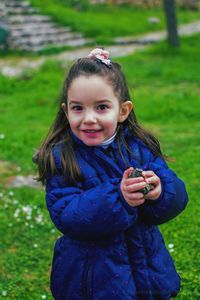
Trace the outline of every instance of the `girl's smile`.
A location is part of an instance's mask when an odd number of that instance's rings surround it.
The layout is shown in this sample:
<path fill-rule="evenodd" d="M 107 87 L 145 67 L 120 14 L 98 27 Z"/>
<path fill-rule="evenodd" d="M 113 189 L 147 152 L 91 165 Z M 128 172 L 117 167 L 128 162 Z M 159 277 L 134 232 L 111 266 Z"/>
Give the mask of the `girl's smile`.
<path fill-rule="evenodd" d="M 112 86 L 107 81 L 101 77 L 96 75 L 88 76 L 82 76 L 82 75 L 73 80 L 68 90 L 67 115 L 70 126 L 73 133 L 88 146 L 95 146 L 110 138 L 115 133 L 118 122 L 123 122 L 126 118 L 132 108 L 131 102 L 127 101 L 120 105 L 120 101 L 114 93 Z M 127 102 L 129 109 L 126 109 Z"/>

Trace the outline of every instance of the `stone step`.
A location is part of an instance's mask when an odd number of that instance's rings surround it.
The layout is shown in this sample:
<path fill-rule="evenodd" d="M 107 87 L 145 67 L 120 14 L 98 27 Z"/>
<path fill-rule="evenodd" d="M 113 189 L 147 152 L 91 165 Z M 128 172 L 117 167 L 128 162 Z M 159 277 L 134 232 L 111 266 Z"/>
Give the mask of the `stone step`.
<path fill-rule="evenodd" d="M 23 24 L 33 23 L 44 22 L 49 22 L 51 21 L 50 17 L 42 15 L 37 15 L 32 14 L 34 15 L 10 15 L 8 18 L 8 23 L 11 24 Z"/>
<path fill-rule="evenodd" d="M 70 27 L 65 27 L 57 26 L 52 20 L 49 16 L 41 15 L 37 9 L 33 8 L 27 1 L 9 0 L 0 0 L 5 6 L 6 4 L 7 24 L 10 32 L 9 39 L 10 48 L 25 50 L 36 52 L 48 47 L 78 46 L 81 46 L 86 44 L 91 43 L 91 39 L 84 39 L 81 33 L 72 33 Z"/>
<path fill-rule="evenodd" d="M 25 26 L 24 28 L 16 30 L 17 29 L 12 30 L 10 36 L 14 39 L 26 37 L 42 36 L 46 37 L 48 35 L 57 35 L 64 34 L 67 36 L 68 34 L 70 38 L 72 34 L 67 27 L 66 29 L 61 27 L 44 27 L 44 29 L 41 25 L 41 28 L 34 28 Z M 83 36 L 79 34 L 79 38 L 81 36 Z M 77 37 L 77 34 L 76 35 Z"/>
<path fill-rule="evenodd" d="M 18 32 L 23 31 L 21 32 L 37 31 L 37 32 L 41 30 L 48 30 L 61 28 L 67 32 L 71 31 L 71 28 L 69 27 L 60 27 L 56 25 L 52 22 L 47 22 L 43 23 L 39 22 L 38 23 L 32 22 L 34 23 L 29 22 L 28 24 L 26 23 L 14 24 L 8 23 L 9 27 L 9 29 L 13 32 Z"/>
<path fill-rule="evenodd" d="M 10 15 L 26 14 L 30 14 L 39 13 L 39 10 L 35 8 L 29 7 L 14 7 L 16 8 L 6 6 L 6 12 Z"/>
<path fill-rule="evenodd" d="M 54 35 L 48 35 L 34 36 L 12 39 L 12 44 L 15 46 L 22 46 L 27 44 L 28 45 L 32 46 L 36 45 L 35 46 L 47 44 L 51 44 L 55 43 L 56 44 L 60 42 L 67 44 L 70 39 L 81 39 L 82 37 L 83 36 L 79 33 L 75 34 L 74 33 L 72 34 L 68 33 L 70 34 L 61 34 L 56 36 Z"/>
<path fill-rule="evenodd" d="M 89 39 L 81 38 L 79 39 L 69 40 L 66 42 L 58 42 L 54 44 L 48 44 L 36 45 L 32 45 L 26 44 L 21 46 L 23 47 L 17 47 L 18 49 L 22 49 L 27 51 L 36 52 L 37 52 L 49 47 L 63 47 L 67 46 L 74 47 L 79 47 L 87 44 L 91 42 L 93 40 Z"/>
<path fill-rule="evenodd" d="M 28 1 L 24 1 L 8 0 L 2 0 L 0 1 L 4 2 L 7 7 L 17 8 L 18 7 L 25 7 L 23 8 L 31 7 L 31 5 Z"/>

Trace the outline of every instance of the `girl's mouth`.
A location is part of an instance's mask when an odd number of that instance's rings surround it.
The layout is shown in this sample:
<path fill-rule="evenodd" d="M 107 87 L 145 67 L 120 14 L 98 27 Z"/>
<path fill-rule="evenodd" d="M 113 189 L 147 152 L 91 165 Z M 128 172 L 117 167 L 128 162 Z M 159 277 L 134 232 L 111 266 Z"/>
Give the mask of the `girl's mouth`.
<path fill-rule="evenodd" d="M 103 130 L 101 129 L 96 130 L 92 129 L 87 129 L 89 130 L 82 130 L 82 131 L 85 135 L 86 136 L 89 138 L 96 138 L 100 135 L 98 134 Z"/>
<path fill-rule="evenodd" d="M 90 129 L 92 130 L 88 129 L 89 130 L 85 129 L 87 130 L 82 130 L 83 132 L 90 133 L 94 133 L 102 131 L 102 129 L 96 129 L 98 130 Z"/>

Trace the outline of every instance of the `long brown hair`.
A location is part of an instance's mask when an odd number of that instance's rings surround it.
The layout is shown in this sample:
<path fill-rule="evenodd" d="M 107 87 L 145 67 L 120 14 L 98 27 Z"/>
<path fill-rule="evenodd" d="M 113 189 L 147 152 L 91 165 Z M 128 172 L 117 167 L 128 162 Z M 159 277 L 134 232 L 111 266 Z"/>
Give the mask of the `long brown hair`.
<path fill-rule="evenodd" d="M 33 160 L 38 164 L 39 176 L 37 180 L 45 184 L 48 174 L 54 175 L 58 171 L 54 159 L 53 150 L 56 145 L 60 152 L 60 158 L 62 173 L 67 174 L 68 173 L 72 182 L 80 181 L 82 178 L 81 172 L 76 159 L 74 151 L 73 141 L 69 132 L 70 127 L 66 115 L 61 106 L 63 103 L 67 104 L 68 98 L 68 90 L 73 80 L 79 76 L 87 76 L 97 75 L 102 77 L 113 87 L 113 91 L 121 102 L 131 99 L 129 93 L 127 82 L 119 64 L 112 62 L 112 66 L 108 67 L 97 59 L 89 58 L 88 57 L 79 59 L 72 65 L 66 78 L 63 87 L 60 99 L 59 109 L 55 119 L 43 143 L 34 156 Z M 122 141 L 126 148 L 131 152 L 123 136 L 123 129 L 126 123 L 129 129 L 135 137 L 141 139 L 154 154 L 161 157 L 166 158 L 161 151 L 159 142 L 155 137 L 140 126 L 135 114 L 133 109 L 124 123 L 118 125 L 117 140 L 119 145 L 119 141 Z M 120 154 L 121 153 L 120 146 L 119 146 Z"/>

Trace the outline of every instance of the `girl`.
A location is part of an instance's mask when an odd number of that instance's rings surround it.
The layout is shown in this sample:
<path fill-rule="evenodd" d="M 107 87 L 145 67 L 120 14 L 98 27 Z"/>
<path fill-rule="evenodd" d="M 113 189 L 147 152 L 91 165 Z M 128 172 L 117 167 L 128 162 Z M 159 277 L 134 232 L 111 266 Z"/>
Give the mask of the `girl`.
<path fill-rule="evenodd" d="M 187 201 L 187 195 L 183 182 L 168 168 L 158 142 L 153 136 L 140 127 L 135 116 L 125 78 L 118 64 L 110 61 L 108 52 L 101 49 L 95 49 L 85 58 L 80 59 L 73 64 L 65 81 L 58 113 L 49 133 L 42 146 L 37 153 L 37 162 L 39 170 L 39 178 L 46 186 L 46 201 L 50 216 L 55 225 L 64 235 L 56 241 L 54 252 L 51 276 L 51 290 L 55 300 L 144 300 L 167 300 L 176 295 L 180 287 L 180 279 L 176 271 L 172 260 L 166 248 L 161 234 L 156 225 L 166 222 L 176 216 L 185 208 Z M 140 168 L 144 170 L 141 177 L 129 178 L 130 173 L 134 168 Z M 149 182 L 152 188 L 146 195 L 142 190 Z"/>

